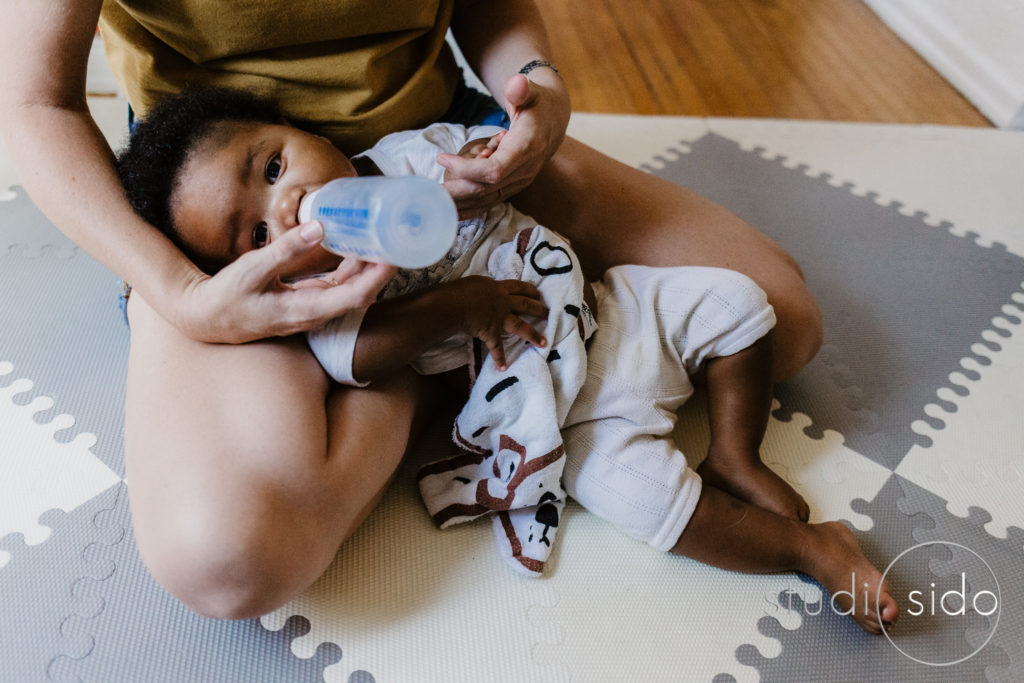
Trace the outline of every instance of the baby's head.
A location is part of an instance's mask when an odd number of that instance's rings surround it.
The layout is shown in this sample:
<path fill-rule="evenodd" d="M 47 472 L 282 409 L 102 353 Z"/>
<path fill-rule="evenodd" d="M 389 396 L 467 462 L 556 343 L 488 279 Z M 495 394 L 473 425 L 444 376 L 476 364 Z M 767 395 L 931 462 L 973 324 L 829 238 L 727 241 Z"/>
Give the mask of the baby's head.
<path fill-rule="evenodd" d="M 189 90 L 161 101 L 136 127 L 126 148 L 118 155 L 117 168 L 129 202 L 140 216 L 166 233 L 200 268 L 213 273 L 246 251 L 261 247 L 298 224 L 298 207 L 303 196 L 335 178 L 356 175 L 349 159 L 327 140 L 289 125 L 271 101 L 238 91 L 222 89 Z M 313 255 L 289 276 L 334 269 L 340 259 L 325 251 Z"/>

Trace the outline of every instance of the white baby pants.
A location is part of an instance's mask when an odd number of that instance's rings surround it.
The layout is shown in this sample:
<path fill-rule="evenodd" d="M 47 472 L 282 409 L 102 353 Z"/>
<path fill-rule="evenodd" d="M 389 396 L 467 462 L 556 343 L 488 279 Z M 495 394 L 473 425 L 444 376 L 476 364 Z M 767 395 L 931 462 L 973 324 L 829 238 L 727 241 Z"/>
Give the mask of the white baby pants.
<path fill-rule="evenodd" d="M 589 345 L 587 378 L 571 410 L 562 433 L 567 457 L 562 481 L 569 495 L 594 514 L 610 522 L 626 534 L 667 552 L 676 544 L 695 508 L 701 492 L 701 481 L 676 446 L 673 436 L 677 410 L 695 392 L 690 378 L 707 360 L 744 350 L 771 330 L 776 319 L 763 291 L 750 278 L 729 270 L 701 267 L 656 268 L 640 266 L 621 266 L 610 269 L 594 286 L 598 302 L 598 328 Z"/>

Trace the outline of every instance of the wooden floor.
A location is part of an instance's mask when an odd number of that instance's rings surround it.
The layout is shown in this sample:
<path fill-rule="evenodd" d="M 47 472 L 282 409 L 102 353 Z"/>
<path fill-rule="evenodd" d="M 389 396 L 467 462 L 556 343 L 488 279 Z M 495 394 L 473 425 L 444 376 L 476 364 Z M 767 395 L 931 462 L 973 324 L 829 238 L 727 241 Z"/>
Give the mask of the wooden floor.
<path fill-rule="evenodd" d="M 613 113 L 753 117 L 987 126 L 991 123 L 883 23 L 861 0 L 542 0 L 537 3 L 545 19 L 553 45 L 553 56 L 569 87 L 574 111 Z"/>

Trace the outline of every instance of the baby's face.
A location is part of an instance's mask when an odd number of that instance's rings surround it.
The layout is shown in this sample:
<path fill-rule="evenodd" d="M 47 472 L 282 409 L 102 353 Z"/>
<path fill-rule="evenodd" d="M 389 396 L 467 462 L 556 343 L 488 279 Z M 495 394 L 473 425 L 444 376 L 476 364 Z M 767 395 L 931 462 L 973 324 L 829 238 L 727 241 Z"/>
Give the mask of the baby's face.
<path fill-rule="evenodd" d="M 298 211 L 302 198 L 332 179 L 357 175 L 348 158 L 324 138 L 285 125 L 227 122 L 216 125 L 213 132 L 194 149 L 183 167 L 171 199 L 172 217 L 185 243 L 191 246 L 196 261 L 200 266 L 217 269 L 234 260 L 243 253 L 264 246 L 299 224 Z M 282 275 L 288 277 L 332 270 L 341 259 L 325 250 L 317 250 L 293 271 Z"/>

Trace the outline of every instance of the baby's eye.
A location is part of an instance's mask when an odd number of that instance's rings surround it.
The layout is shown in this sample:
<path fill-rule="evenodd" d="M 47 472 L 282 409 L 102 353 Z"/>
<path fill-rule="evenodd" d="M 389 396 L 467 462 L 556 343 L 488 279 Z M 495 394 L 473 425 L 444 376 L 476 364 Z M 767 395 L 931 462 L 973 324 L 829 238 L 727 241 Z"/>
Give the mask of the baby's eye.
<path fill-rule="evenodd" d="M 252 233 L 252 243 L 254 248 L 258 249 L 264 247 L 268 241 L 268 228 L 266 222 L 261 222 L 255 226 Z"/>
<path fill-rule="evenodd" d="M 268 162 L 265 169 L 265 175 L 266 179 L 270 184 L 274 184 L 279 178 L 281 170 L 281 162 L 280 157 L 275 155 Z"/>

